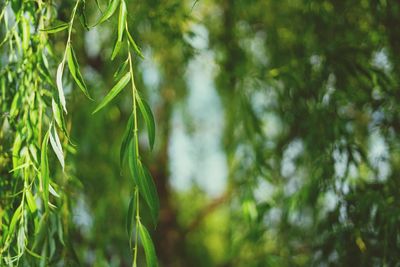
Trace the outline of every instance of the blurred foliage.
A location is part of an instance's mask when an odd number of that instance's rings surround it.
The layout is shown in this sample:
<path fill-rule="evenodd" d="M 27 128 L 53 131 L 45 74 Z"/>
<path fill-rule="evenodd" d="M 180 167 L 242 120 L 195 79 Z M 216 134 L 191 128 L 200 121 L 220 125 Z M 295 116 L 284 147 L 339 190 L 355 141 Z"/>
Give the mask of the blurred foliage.
<path fill-rule="evenodd" d="M 400 181 L 397 176 L 400 170 L 400 93 L 400 5 L 397 1 L 369 0 L 283 0 L 151 1 L 129 1 L 129 26 L 135 39 L 144 52 L 145 60 L 135 60 L 137 86 L 149 98 L 156 117 L 157 133 L 155 149 L 150 153 L 145 135 L 139 137 L 142 158 L 154 176 L 161 202 L 160 223 L 152 232 L 161 266 L 397 266 L 400 261 Z M 66 159 L 66 172 L 71 181 L 64 190 L 71 213 L 66 214 L 70 242 L 82 266 L 129 266 L 132 255 L 126 235 L 125 223 L 132 186 L 126 169 L 120 170 L 119 150 L 125 125 L 131 110 L 130 95 L 124 92 L 112 104 L 96 115 L 91 115 L 95 105 L 75 89 L 66 96 L 69 102 L 71 137 L 76 145 Z M 228 166 L 226 187 L 221 196 L 214 197 L 196 184 L 184 190 L 178 190 L 171 186 L 172 161 L 181 157 L 170 153 L 175 114 L 182 113 L 184 126 L 188 133 L 195 137 L 195 116 L 189 112 L 189 99 L 193 85 L 187 77 L 189 65 L 207 53 L 212 54 L 213 84 L 220 100 L 223 119 L 221 145 Z M 111 43 L 116 30 L 117 17 L 109 22 L 89 31 L 82 27 L 76 29 L 74 45 L 83 73 L 94 99 L 100 100 L 114 83 L 113 74 L 123 58 L 118 57 L 110 65 Z M 0 126 L 0 226 L 17 207 L 5 206 L 14 134 L 6 120 L 12 100 L 4 98 L 6 88 L 0 86 Z M 60 21 L 69 16 L 73 1 L 55 1 Z M 94 1 L 87 1 L 86 15 L 90 23 L 101 15 Z M 61 54 L 64 48 L 65 35 L 50 36 L 55 54 Z M 143 221 L 150 222 L 149 214 L 143 214 Z M 107 1 L 99 1 L 103 12 Z M 152 74 L 156 82 L 145 80 Z M 56 160 L 52 159 L 52 168 L 56 169 Z M 197 171 L 200 175 L 205 171 L 198 167 Z M 198 33 L 199 26 L 206 34 Z M 0 36 L 4 37 L 3 27 Z"/>

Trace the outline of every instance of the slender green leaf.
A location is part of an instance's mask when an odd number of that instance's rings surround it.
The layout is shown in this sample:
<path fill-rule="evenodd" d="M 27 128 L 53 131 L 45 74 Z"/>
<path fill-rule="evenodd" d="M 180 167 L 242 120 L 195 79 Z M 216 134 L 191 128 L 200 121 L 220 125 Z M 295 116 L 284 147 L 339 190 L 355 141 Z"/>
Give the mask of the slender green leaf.
<path fill-rule="evenodd" d="M 143 60 L 144 58 L 144 57 L 140 49 L 134 40 L 128 30 L 127 33 L 128 39 L 134 50 Z"/>
<path fill-rule="evenodd" d="M 138 186 L 140 194 L 143 198 L 148 206 L 150 210 L 150 212 L 154 225 L 156 225 L 158 219 L 159 207 L 159 201 L 155 185 L 153 180 L 149 172 L 142 164 L 137 154 L 135 146 L 137 146 L 137 139 L 135 135 L 129 147 L 128 157 L 129 161 L 129 167 L 135 184 Z"/>
<path fill-rule="evenodd" d="M 154 245 L 150 235 L 146 228 L 143 224 L 139 223 L 139 232 L 142 243 L 144 250 L 146 258 L 147 266 L 150 267 L 156 267 L 158 266 L 156 254 Z"/>
<path fill-rule="evenodd" d="M 139 176 L 139 191 L 141 188 L 142 194 L 143 196 L 150 209 L 151 215 L 154 225 L 158 224 L 157 223 L 158 218 L 159 214 L 159 200 L 155 184 L 153 179 L 149 171 L 145 166 L 141 165 L 141 168 L 139 169 L 142 173 L 143 174 Z"/>
<path fill-rule="evenodd" d="M 46 237 L 48 226 L 48 213 L 44 213 L 39 222 L 40 223 L 35 223 L 35 238 L 32 249 L 35 250 L 43 241 Z"/>
<path fill-rule="evenodd" d="M 43 195 L 43 199 L 46 210 L 48 209 L 49 193 L 49 166 L 47 152 L 48 142 L 49 140 L 50 128 L 45 135 L 42 142 L 41 151 L 41 171 L 40 176 L 41 190 Z"/>
<path fill-rule="evenodd" d="M 15 211 L 10 223 L 8 230 L 8 233 L 12 235 L 14 232 L 15 227 L 17 223 L 20 219 L 22 214 L 22 205 L 20 205 Z"/>
<path fill-rule="evenodd" d="M 18 229 L 17 240 L 17 245 L 18 251 L 19 253 L 23 253 L 25 249 L 25 239 L 26 241 L 25 231 L 23 226 L 22 226 Z"/>
<path fill-rule="evenodd" d="M 22 25 L 22 37 L 23 43 L 22 41 L 22 46 L 25 51 L 28 50 L 30 42 L 30 24 L 28 20 L 23 16 L 22 17 L 22 21 L 21 19 Z"/>
<path fill-rule="evenodd" d="M 19 162 L 20 156 L 19 156 L 22 144 L 22 139 L 20 134 L 16 133 L 16 134 L 13 145 L 12 150 L 12 157 L 13 167 L 14 169 L 18 167 L 19 166 Z"/>
<path fill-rule="evenodd" d="M 89 30 L 88 21 L 87 23 L 86 8 L 86 1 L 81 1 L 79 5 L 78 13 L 79 15 L 80 20 L 82 24 L 86 30 Z"/>
<path fill-rule="evenodd" d="M 146 101 L 141 99 L 141 97 L 137 94 L 136 98 L 141 112 L 144 118 L 146 125 L 148 133 L 148 137 L 151 150 L 152 149 L 153 149 L 155 138 L 155 126 L 154 117 L 150 107 L 149 106 Z"/>
<path fill-rule="evenodd" d="M 134 221 L 135 215 L 135 196 L 132 196 L 129 203 L 127 218 L 127 224 L 126 224 L 128 236 L 131 237 L 133 228 Z"/>
<path fill-rule="evenodd" d="M 50 183 L 49 185 L 49 192 L 54 196 L 58 198 L 60 198 L 60 196 L 51 185 Z"/>
<path fill-rule="evenodd" d="M 21 101 L 21 97 L 19 93 L 16 93 L 12 102 L 10 110 L 10 116 L 11 118 L 15 118 L 18 114 L 20 111 Z"/>
<path fill-rule="evenodd" d="M 120 65 L 117 70 L 114 74 L 114 76 L 113 74 L 114 79 L 118 79 L 121 75 L 124 71 L 125 72 L 127 66 L 128 66 L 129 61 L 128 59 L 124 61 L 123 64 Z"/>
<path fill-rule="evenodd" d="M 109 4 L 109 5 L 99 20 L 93 27 L 97 25 L 102 23 L 111 17 L 115 12 L 119 4 L 120 0 L 112 0 Z"/>
<path fill-rule="evenodd" d="M 65 96 L 64 95 L 63 87 L 62 82 L 62 77 L 65 63 L 64 60 L 58 65 L 56 77 L 56 81 L 59 97 L 60 102 L 65 112 L 66 113 L 67 113 Z"/>
<path fill-rule="evenodd" d="M 93 113 L 93 114 L 97 112 L 105 106 L 119 94 L 122 90 L 128 83 L 130 78 L 130 74 L 129 72 L 125 74 L 119 81 L 110 91 L 104 98 L 96 108 Z"/>
<path fill-rule="evenodd" d="M 31 192 L 32 191 L 26 190 L 25 197 L 26 195 L 26 200 L 28 204 L 29 208 L 31 212 L 32 213 L 33 213 L 37 210 L 37 206 L 33 196 Z"/>
<path fill-rule="evenodd" d="M 138 186 L 140 195 L 143 197 L 150 210 L 150 212 L 154 225 L 156 225 L 158 219 L 159 207 L 159 201 L 155 185 L 150 173 L 142 164 L 137 153 L 137 133 L 134 132 L 132 142 L 130 142 L 128 154 L 129 167 L 134 183 Z"/>
<path fill-rule="evenodd" d="M 51 128 L 53 128 L 53 131 L 50 132 L 50 143 L 62 167 L 63 172 L 64 170 L 64 156 L 61 143 L 59 137 L 55 128 L 55 126 Z"/>
<path fill-rule="evenodd" d="M 83 93 L 90 99 L 91 99 L 90 95 L 89 95 L 87 87 L 81 74 L 79 69 L 79 65 L 76 58 L 73 48 L 71 44 L 67 44 L 67 58 L 69 69 L 75 81 Z"/>
<path fill-rule="evenodd" d="M 68 29 L 68 28 L 70 24 L 68 23 L 64 23 L 48 28 L 40 30 L 43 31 L 44 31 L 48 33 L 55 33 Z"/>
<path fill-rule="evenodd" d="M 118 54 L 122 46 L 122 41 L 116 40 L 115 44 L 114 45 L 112 53 L 111 60 L 114 60 L 115 58 Z"/>
<path fill-rule="evenodd" d="M 139 170 L 140 165 L 139 163 L 139 159 L 137 153 L 137 145 L 138 147 L 137 140 L 137 133 L 134 132 L 132 140 L 129 145 L 128 148 L 128 156 L 129 168 L 133 179 L 135 184 L 139 186 L 139 176 L 141 173 Z"/>
<path fill-rule="evenodd" d="M 127 13 L 126 4 L 124 0 L 122 0 L 120 6 L 119 16 L 118 23 L 118 41 L 122 41 L 124 31 L 126 23 Z"/>
<path fill-rule="evenodd" d="M 54 119 L 59 128 L 60 128 L 67 139 L 68 141 L 69 139 L 69 135 L 68 131 L 66 127 L 64 118 L 59 106 L 54 98 L 52 98 L 52 110 Z"/>
<path fill-rule="evenodd" d="M 129 118 L 127 126 L 124 133 L 120 150 L 120 164 L 122 168 L 123 164 L 126 154 L 127 149 L 132 139 L 134 132 L 133 134 L 134 125 L 133 112 Z"/>

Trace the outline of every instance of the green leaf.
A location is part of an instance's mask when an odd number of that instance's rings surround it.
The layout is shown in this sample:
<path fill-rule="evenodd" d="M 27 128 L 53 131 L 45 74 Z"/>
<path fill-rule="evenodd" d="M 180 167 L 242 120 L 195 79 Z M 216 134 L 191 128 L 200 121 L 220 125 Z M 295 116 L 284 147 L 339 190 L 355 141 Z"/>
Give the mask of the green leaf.
<path fill-rule="evenodd" d="M 89 96 L 88 90 L 81 74 L 79 69 L 79 65 L 76 58 L 73 48 L 71 44 L 67 44 L 67 58 L 69 69 L 75 81 L 83 93 L 90 99 L 91 99 L 90 94 Z"/>
<path fill-rule="evenodd" d="M 141 98 L 138 93 L 136 98 L 141 112 L 144 118 L 146 125 L 148 133 L 148 137 L 151 150 L 152 149 L 153 149 L 155 138 L 155 123 L 153 114 L 150 107 L 149 106 L 146 101 L 141 99 Z"/>
<path fill-rule="evenodd" d="M 54 196 L 58 198 L 60 198 L 60 196 L 51 185 L 50 183 L 49 185 L 49 192 Z"/>
<path fill-rule="evenodd" d="M 86 15 L 86 1 L 81 1 L 79 5 L 78 12 L 78 14 L 80 18 L 82 24 L 88 31 L 89 29 L 89 28 Z"/>
<path fill-rule="evenodd" d="M 55 33 L 65 30 L 69 27 L 70 24 L 68 23 L 64 23 L 48 28 L 40 30 L 43 31 L 44 31 L 48 33 Z"/>
<path fill-rule="evenodd" d="M 62 167 L 63 172 L 64 170 L 64 165 L 65 167 L 64 160 L 64 156 L 61 143 L 59 137 L 55 128 L 55 126 L 51 128 L 53 128 L 53 131 L 50 132 L 50 142 L 54 152 L 55 152 L 56 156 L 58 159 Z"/>
<path fill-rule="evenodd" d="M 141 167 L 138 170 L 142 172 L 139 178 L 139 189 L 141 192 L 144 198 L 150 209 L 151 215 L 154 225 L 158 224 L 157 223 L 158 218 L 159 214 L 159 200 L 155 184 L 153 179 L 148 169 L 140 163 Z"/>
<path fill-rule="evenodd" d="M 16 133 L 16 134 L 13 145 L 12 150 L 12 157 L 13 167 L 14 169 L 18 167 L 20 158 L 20 152 L 22 144 L 22 139 L 20 134 Z"/>
<path fill-rule="evenodd" d="M 127 218 L 127 224 L 126 224 L 128 236 L 131 237 L 133 228 L 133 224 L 135 216 L 135 196 L 132 196 L 129 203 Z"/>
<path fill-rule="evenodd" d="M 130 78 L 130 74 L 129 72 L 125 74 L 119 81 L 110 91 L 104 98 L 101 102 L 92 113 L 93 114 L 97 112 L 105 106 L 119 94 L 122 90 L 128 83 Z"/>
<path fill-rule="evenodd" d="M 35 250 L 43 241 L 46 237 L 48 226 L 48 213 L 44 213 L 39 222 L 40 223 L 35 223 L 35 227 L 34 242 L 32 249 L 33 250 Z"/>
<path fill-rule="evenodd" d="M 135 131 L 133 137 L 129 145 L 128 157 L 129 167 L 134 183 L 138 186 L 140 195 L 142 196 L 149 208 L 150 212 L 154 225 L 156 225 L 158 219 L 159 209 L 159 201 L 157 193 L 156 187 L 149 171 L 142 164 L 138 155 L 137 150 L 138 145 L 137 141 L 138 139 Z"/>
<path fill-rule="evenodd" d="M 17 116 L 20 111 L 21 101 L 21 97 L 19 93 L 16 93 L 12 102 L 10 110 L 10 117 L 13 119 Z"/>
<path fill-rule="evenodd" d="M 139 232 L 142 243 L 144 250 L 146 258 L 147 266 L 150 267 L 156 267 L 158 266 L 156 254 L 154 245 L 150 235 L 147 230 L 145 226 L 140 223 L 139 224 Z"/>
<path fill-rule="evenodd" d="M 122 39 L 126 23 L 127 13 L 126 4 L 124 0 L 122 0 L 120 6 L 119 16 L 118 23 L 118 39 L 117 39 L 120 43 L 122 40 Z"/>
<path fill-rule="evenodd" d="M 65 112 L 66 113 L 67 113 L 66 104 L 63 88 L 62 81 L 62 77 L 65 63 L 64 60 L 58 65 L 56 77 L 56 81 L 58 92 L 60 102 Z"/>
<path fill-rule="evenodd" d="M 114 60 L 116 56 L 117 56 L 119 52 L 121 47 L 122 47 L 122 41 L 116 40 L 116 41 L 114 45 L 111 57 L 111 60 Z"/>
<path fill-rule="evenodd" d="M 14 233 L 14 230 L 17 223 L 20 219 L 22 214 L 22 205 L 20 205 L 15 211 L 10 223 L 8 230 L 8 234 L 11 235 Z"/>
<path fill-rule="evenodd" d="M 143 60 L 144 58 L 144 57 L 140 49 L 137 45 L 136 43 L 129 32 L 128 30 L 127 33 L 128 39 L 134 50 Z"/>
<path fill-rule="evenodd" d="M 66 127 L 64 118 L 59 106 L 54 98 L 52 98 L 52 110 L 54 119 L 59 128 L 61 129 L 67 139 L 68 141 L 69 139 L 69 135 L 68 131 Z"/>
<path fill-rule="evenodd" d="M 23 16 L 22 17 L 22 21 L 21 19 L 22 25 L 22 46 L 25 51 L 28 50 L 30 42 L 30 24 L 28 20 Z"/>
<path fill-rule="evenodd" d="M 111 17 L 115 12 L 117 8 L 120 1 L 121 0 L 112 0 L 107 8 L 99 20 L 93 27 L 97 25 L 102 23 Z"/>
<path fill-rule="evenodd" d="M 48 209 L 49 193 L 49 165 L 48 161 L 47 150 L 49 140 L 50 128 L 45 135 L 42 142 L 41 151 L 41 165 L 40 180 L 41 190 L 43 194 L 43 199 L 46 210 Z"/>
<path fill-rule="evenodd" d="M 122 168 L 123 164 L 126 155 L 126 151 L 132 139 L 133 135 L 134 123 L 133 114 L 133 112 L 129 118 L 127 126 L 124 133 L 120 150 L 120 164 Z"/>
<path fill-rule="evenodd" d="M 32 213 L 33 213 L 37 210 L 37 206 L 33 196 L 31 192 L 32 191 L 26 190 L 25 197 L 26 195 L 26 200 L 28 204 L 29 208 L 31 212 Z"/>
<path fill-rule="evenodd" d="M 114 76 L 113 74 L 114 79 L 118 79 L 121 75 L 126 69 L 127 65 L 128 66 L 129 61 L 127 58 L 127 60 L 123 62 L 124 63 L 120 65 L 117 70 L 114 74 Z"/>
<path fill-rule="evenodd" d="M 138 147 L 137 140 L 137 134 L 138 133 L 134 132 L 132 140 L 129 144 L 128 149 L 128 158 L 129 168 L 133 179 L 135 184 L 139 186 L 139 176 L 141 173 L 139 170 L 140 165 L 139 164 L 139 159 L 137 153 L 137 145 Z"/>

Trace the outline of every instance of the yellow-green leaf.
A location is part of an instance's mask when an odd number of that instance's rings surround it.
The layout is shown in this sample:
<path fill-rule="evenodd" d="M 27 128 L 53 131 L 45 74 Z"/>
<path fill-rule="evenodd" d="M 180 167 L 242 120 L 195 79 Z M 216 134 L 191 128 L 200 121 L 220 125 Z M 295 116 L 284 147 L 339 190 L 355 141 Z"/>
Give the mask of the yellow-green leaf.
<path fill-rule="evenodd" d="M 65 30 L 69 27 L 69 23 L 64 23 L 48 28 L 40 30 L 43 31 L 44 31 L 48 33 L 55 33 Z"/>
<path fill-rule="evenodd" d="M 22 205 L 20 205 L 15 211 L 10 223 L 8 230 L 8 233 L 12 235 L 14 232 L 15 227 L 17 223 L 20 219 L 22 214 Z"/>
<path fill-rule="evenodd" d="M 126 4 L 124 0 L 122 0 L 120 6 L 119 16 L 118 23 L 118 41 L 121 42 L 122 40 L 123 35 L 126 23 L 127 13 Z"/>
<path fill-rule="evenodd" d="M 41 165 L 40 180 L 41 190 L 43 195 L 43 199 L 46 210 L 48 209 L 49 193 L 49 166 L 47 152 L 48 144 L 49 140 L 50 128 L 45 135 L 42 142 L 41 151 Z"/>
<path fill-rule="evenodd" d="M 64 95 L 63 87 L 62 82 L 62 77 L 65 63 L 64 60 L 58 65 L 56 77 L 56 81 L 58 92 L 60 102 L 65 112 L 66 113 L 67 113 L 65 96 Z"/>
<path fill-rule="evenodd" d="M 150 267 L 156 267 L 158 266 L 156 254 L 154 245 L 150 235 L 147 230 L 145 226 L 143 224 L 139 223 L 139 232 L 142 243 L 144 250 L 146 258 L 147 266 Z"/>
<path fill-rule="evenodd" d="M 29 208 L 31 212 L 32 213 L 33 213 L 37 210 L 37 206 L 33 196 L 31 192 L 32 191 L 27 190 L 25 194 L 27 203 L 28 203 Z"/>
<path fill-rule="evenodd" d="M 119 81 L 110 91 L 104 98 L 96 108 L 92 114 L 96 113 L 97 112 L 105 106 L 119 94 L 122 90 L 128 83 L 130 78 L 130 74 L 129 72 L 125 74 Z"/>
<path fill-rule="evenodd" d="M 73 48 L 71 44 L 67 44 L 67 56 L 68 66 L 71 73 L 74 79 L 78 86 L 85 95 L 90 99 L 91 99 L 90 95 L 89 95 L 87 87 L 81 74 L 79 69 L 79 65 L 76 58 Z"/>
<path fill-rule="evenodd" d="M 134 50 L 143 60 L 144 58 L 144 57 L 140 49 L 134 40 L 128 30 L 127 33 L 128 39 Z"/>
<path fill-rule="evenodd" d="M 50 143 L 62 167 L 63 172 L 64 170 L 64 156 L 61 143 L 59 137 L 55 128 L 55 126 L 51 128 L 53 128 L 53 131 L 50 132 Z"/>
<path fill-rule="evenodd" d="M 117 8 L 120 1 L 121 0 L 112 0 L 109 4 L 107 8 L 99 20 L 93 27 L 97 25 L 102 23 L 111 17 L 115 12 Z"/>
<path fill-rule="evenodd" d="M 114 45 L 112 53 L 111 60 L 114 60 L 115 58 L 118 54 L 122 45 L 122 41 L 121 41 L 117 39 Z"/>

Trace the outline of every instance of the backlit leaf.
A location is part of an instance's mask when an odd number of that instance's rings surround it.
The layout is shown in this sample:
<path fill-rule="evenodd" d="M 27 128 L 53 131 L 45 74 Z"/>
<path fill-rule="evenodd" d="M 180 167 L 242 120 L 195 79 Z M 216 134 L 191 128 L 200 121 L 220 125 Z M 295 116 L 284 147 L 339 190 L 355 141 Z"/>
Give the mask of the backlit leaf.
<path fill-rule="evenodd" d="M 154 245 L 150 235 L 147 230 L 145 226 L 143 224 L 139 223 L 139 232 L 142 243 L 144 250 L 146 258 L 147 266 L 150 267 L 156 267 L 158 266 L 156 254 Z"/>
<path fill-rule="evenodd" d="M 118 23 L 118 41 L 121 42 L 122 40 L 123 35 L 126 23 L 127 13 L 126 4 L 124 0 L 122 0 L 120 6 L 119 16 Z"/>
<path fill-rule="evenodd" d="M 62 167 L 63 172 L 64 170 L 64 156 L 61 143 L 55 127 L 51 127 L 54 129 L 50 132 L 50 142 L 53 149 Z"/>
<path fill-rule="evenodd" d="M 134 50 L 143 60 L 144 58 L 144 57 L 140 49 L 137 45 L 136 43 L 129 32 L 128 30 L 127 33 L 128 39 Z"/>
<path fill-rule="evenodd" d="M 89 95 L 87 87 L 81 74 L 79 69 L 79 65 L 76 58 L 73 48 L 71 44 L 67 44 L 67 60 L 69 69 L 75 81 L 83 93 L 90 99 L 91 99 L 90 95 Z"/>
<path fill-rule="evenodd" d="M 29 208 L 31 212 L 32 213 L 33 213 L 37 210 L 37 206 L 34 198 L 31 192 L 32 191 L 27 190 L 25 194 L 27 203 L 28 203 Z"/>
<path fill-rule="evenodd" d="M 42 142 L 41 150 L 41 154 L 40 183 L 40 188 L 42 192 L 43 196 L 44 206 L 45 204 L 46 209 L 48 209 L 49 194 L 49 165 L 48 161 L 47 150 L 49 140 L 50 128 L 45 135 Z"/>
<path fill-rule="evenodd" d="M 93 114 L 97 112 L 105 106 L 119 94 L 122 90 L 128 83 L 130 78 L 130 73 L 126 73 L 119 81 L 110 91 L 104 98 L 101 102 L 92 113 Z"/>
<path fill-rule="evenodd" d="M 112 0 L 109 4 L 109 5 L 99 20 L 93 27 L 97 25 L 102 23 L 108 19 L 113 15 L 117 8 L 120 1 L 121 0 Z"/>
<path fill-rule="evenodd" d="M 69 140 L 69 134 L 66 127 L 64 118 L 59 106 L 54 98 L 52 98 L 52 110 L 54 119 L 59 128 L 61 129 L 67 139 Z"/>
<path fill-rule="evenodd" d="M 56 81 L 59 97 L 60 102 L 65 112 L 66 113 L 67 113 L 65 96 L 64 95 L 63 87 L 62 82 L 62 77 L 65 63 L 64 60 L 58 65 L 56 77 Z"/>
<path fill-rule="evenodd" d="M 65 30 L 69 27 L 69 23 L 64 23 L 48 28 L 40 30 L 43 31 L 44 31 L 48 33 L 55 33 Z"/>
<path fill-rule="evenodd" d="M 118 54 L 120 50 L 122 45 L 122 41 L 116 40 L 115 44 L 114 45 L 112 53 L 111 60 L 114 60 L 115 58 Z"/>
<path fill-rule="evenodd" d="M 113 74 L 114 79 L 118 79 L 121 75 L 126 69 L 127 65 L 128 66 L 129 61 L 127 58 L 127 60 L 123 62 L 124 63 L 120 65 L 117 70 L 114 74 L 114 76 Z"/>
<path fill-rule="evenodd" d="M 20 219 L 22 214 L 22 206 L 20 205 L 15 211 L 12 218 L 9 226 L 8 231 L 9 234 L 13 234 L 14 232 L 15 227 L 17 223 Z"/>

